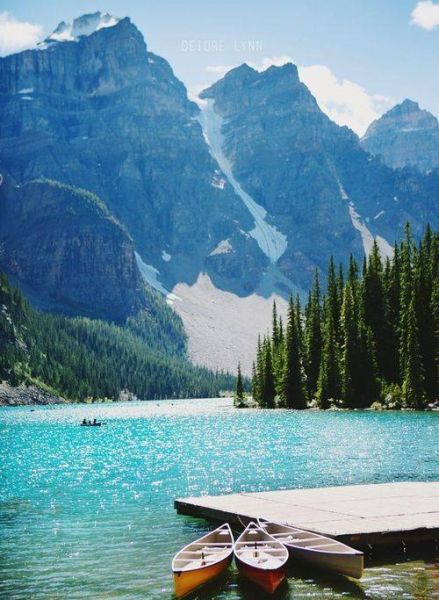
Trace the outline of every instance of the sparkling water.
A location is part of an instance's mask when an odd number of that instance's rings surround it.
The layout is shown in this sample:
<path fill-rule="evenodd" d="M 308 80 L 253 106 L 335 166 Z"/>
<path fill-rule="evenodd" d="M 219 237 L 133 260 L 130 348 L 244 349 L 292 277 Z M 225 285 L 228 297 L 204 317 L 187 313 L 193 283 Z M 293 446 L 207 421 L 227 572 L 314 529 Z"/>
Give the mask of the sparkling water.
<path fill-rule="evenodd" d="M 172 599 L 171 558 L 180 547 L 208 531 L 211 526 L 205 521 L 177 515 L 173 508 L 174 498 L 196 495 L 364 483 L 417 480 L 430 481 L 439 479 L 439 414 L 427 413 L 369 412 L 265 411 L 235 410 L 228 399 L 84 405 L 0 408 L 1 479 L 0 484 L 0 598 L 11 599 L 85 599 Z M 366 569 L 364 578 L 358 583 L 319 576 L 315 573 L 293 572 L 276 597 L 302 599 L 368 598 L 429 600 L 439 596 L 439 569 L 434 560 L 400 560 L 398 564 L 376 563 Z M 233 569 L 220 582 L 194 595 L 200 600 L 254 600 L 262 596 Z M 104 420 L 103 427 L 79 427 L 82 418 Z"/>

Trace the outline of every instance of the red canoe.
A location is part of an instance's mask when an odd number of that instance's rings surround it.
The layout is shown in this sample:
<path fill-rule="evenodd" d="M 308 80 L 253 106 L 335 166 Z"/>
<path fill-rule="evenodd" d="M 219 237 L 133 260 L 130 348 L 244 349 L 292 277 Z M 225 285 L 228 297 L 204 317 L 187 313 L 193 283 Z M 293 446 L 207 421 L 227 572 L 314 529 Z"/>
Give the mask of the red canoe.
<path fill-rule="evenodd" d="M 285 578 L 285 565 L 288 559 L 288 552 L 284 546 L 256 524 L 251 522 L 238 539 L 235 544 L 234 550 L 236 563 L 240 572 L 249 579 L 265 590 L 267 593 L 272 594 L 279 586 Z"/>

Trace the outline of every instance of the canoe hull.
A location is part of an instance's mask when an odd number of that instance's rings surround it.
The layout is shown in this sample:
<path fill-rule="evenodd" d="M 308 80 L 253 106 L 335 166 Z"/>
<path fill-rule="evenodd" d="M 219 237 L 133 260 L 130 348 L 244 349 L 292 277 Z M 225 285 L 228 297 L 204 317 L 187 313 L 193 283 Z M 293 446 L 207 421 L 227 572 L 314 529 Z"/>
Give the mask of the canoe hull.
<path fill-rule="evenodd" d="M 249 565 L 242 561 L 235 555 L 235 560 L 239 570 L 242 574 L 263 589 L 269 594 L 273 594 L 286 577 L 284 566 L 277 569 L 262 569 Z"/>
<path fill-rule="evenodd" d="M 177 598 L 181 598 L 189 594 L 200 587 L 208 583 L 222 574 L 230 565 L 232 561 L 232 554 L 220 562 L 197 569 L 186 571 L 174 571 L 174 583 L 175 595 Z"/>
<path fill-rule="evenodd" d="M 296 559 L 303 563 L 310 564 L 322 570 L 333 573 L 358 579 L 362 577 L 364 566 L 364 557 L 362 553 L 354 554 L 340 553 L 340 554 L 321 551 L 315 551 L 302 548 L 286 543 L 284 543 L 288 551 L 290 559 Z"/>

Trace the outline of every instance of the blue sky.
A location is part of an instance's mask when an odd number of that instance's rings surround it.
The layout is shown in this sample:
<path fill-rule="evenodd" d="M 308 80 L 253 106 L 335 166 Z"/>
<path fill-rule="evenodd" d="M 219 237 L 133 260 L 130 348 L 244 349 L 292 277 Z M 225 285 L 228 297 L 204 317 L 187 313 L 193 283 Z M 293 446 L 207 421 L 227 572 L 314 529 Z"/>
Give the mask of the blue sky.
<path fill-rule="evenodd" d="M 69 21 L 86 12 L 107 11 L 119 17 L 129 16 L 144 34 L 149 49 L 169 60 L 177 75 L 193 93 L 215 80 L 229 67 L 248 61 L 259 69 L 269 64 L 292 60 L 300 66 L 300 74 L 316 96 L 321 106 L 336 120 L 347 123 L 361 133 L 369 121 L 395 103 L 409 97 L 439 116 L 439 2 L 431 0 L 273 0 L 208 1 L 204 0 L 102 0 L 98 2 L 78 0 L 0 0 L 0 50 L 6 54 L 2 38 L 6 39 L 5 28 L 9 23 L 26 22 L 40 28 L 32 30 L 40 35 L 51 32 L 61 20 Z"/>

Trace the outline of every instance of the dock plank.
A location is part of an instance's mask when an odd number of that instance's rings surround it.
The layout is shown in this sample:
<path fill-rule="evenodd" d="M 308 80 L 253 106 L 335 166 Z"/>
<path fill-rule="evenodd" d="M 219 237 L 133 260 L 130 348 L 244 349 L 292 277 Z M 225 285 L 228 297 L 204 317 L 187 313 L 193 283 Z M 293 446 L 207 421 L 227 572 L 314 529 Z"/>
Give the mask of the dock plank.
<path fill-rule="evenodd" d="M 195 497 L 175 500 L 175 507 L 178 513 L 239 524 L 262 517 L 306 529 L 310 529 L 346 541 L 355 539 L 358 545 L 433 541 L 439 539 L 439 482 L 397 482 L 381 484 L 355 485 L 335 487 L 240 493 L 218 496 Z"/>

